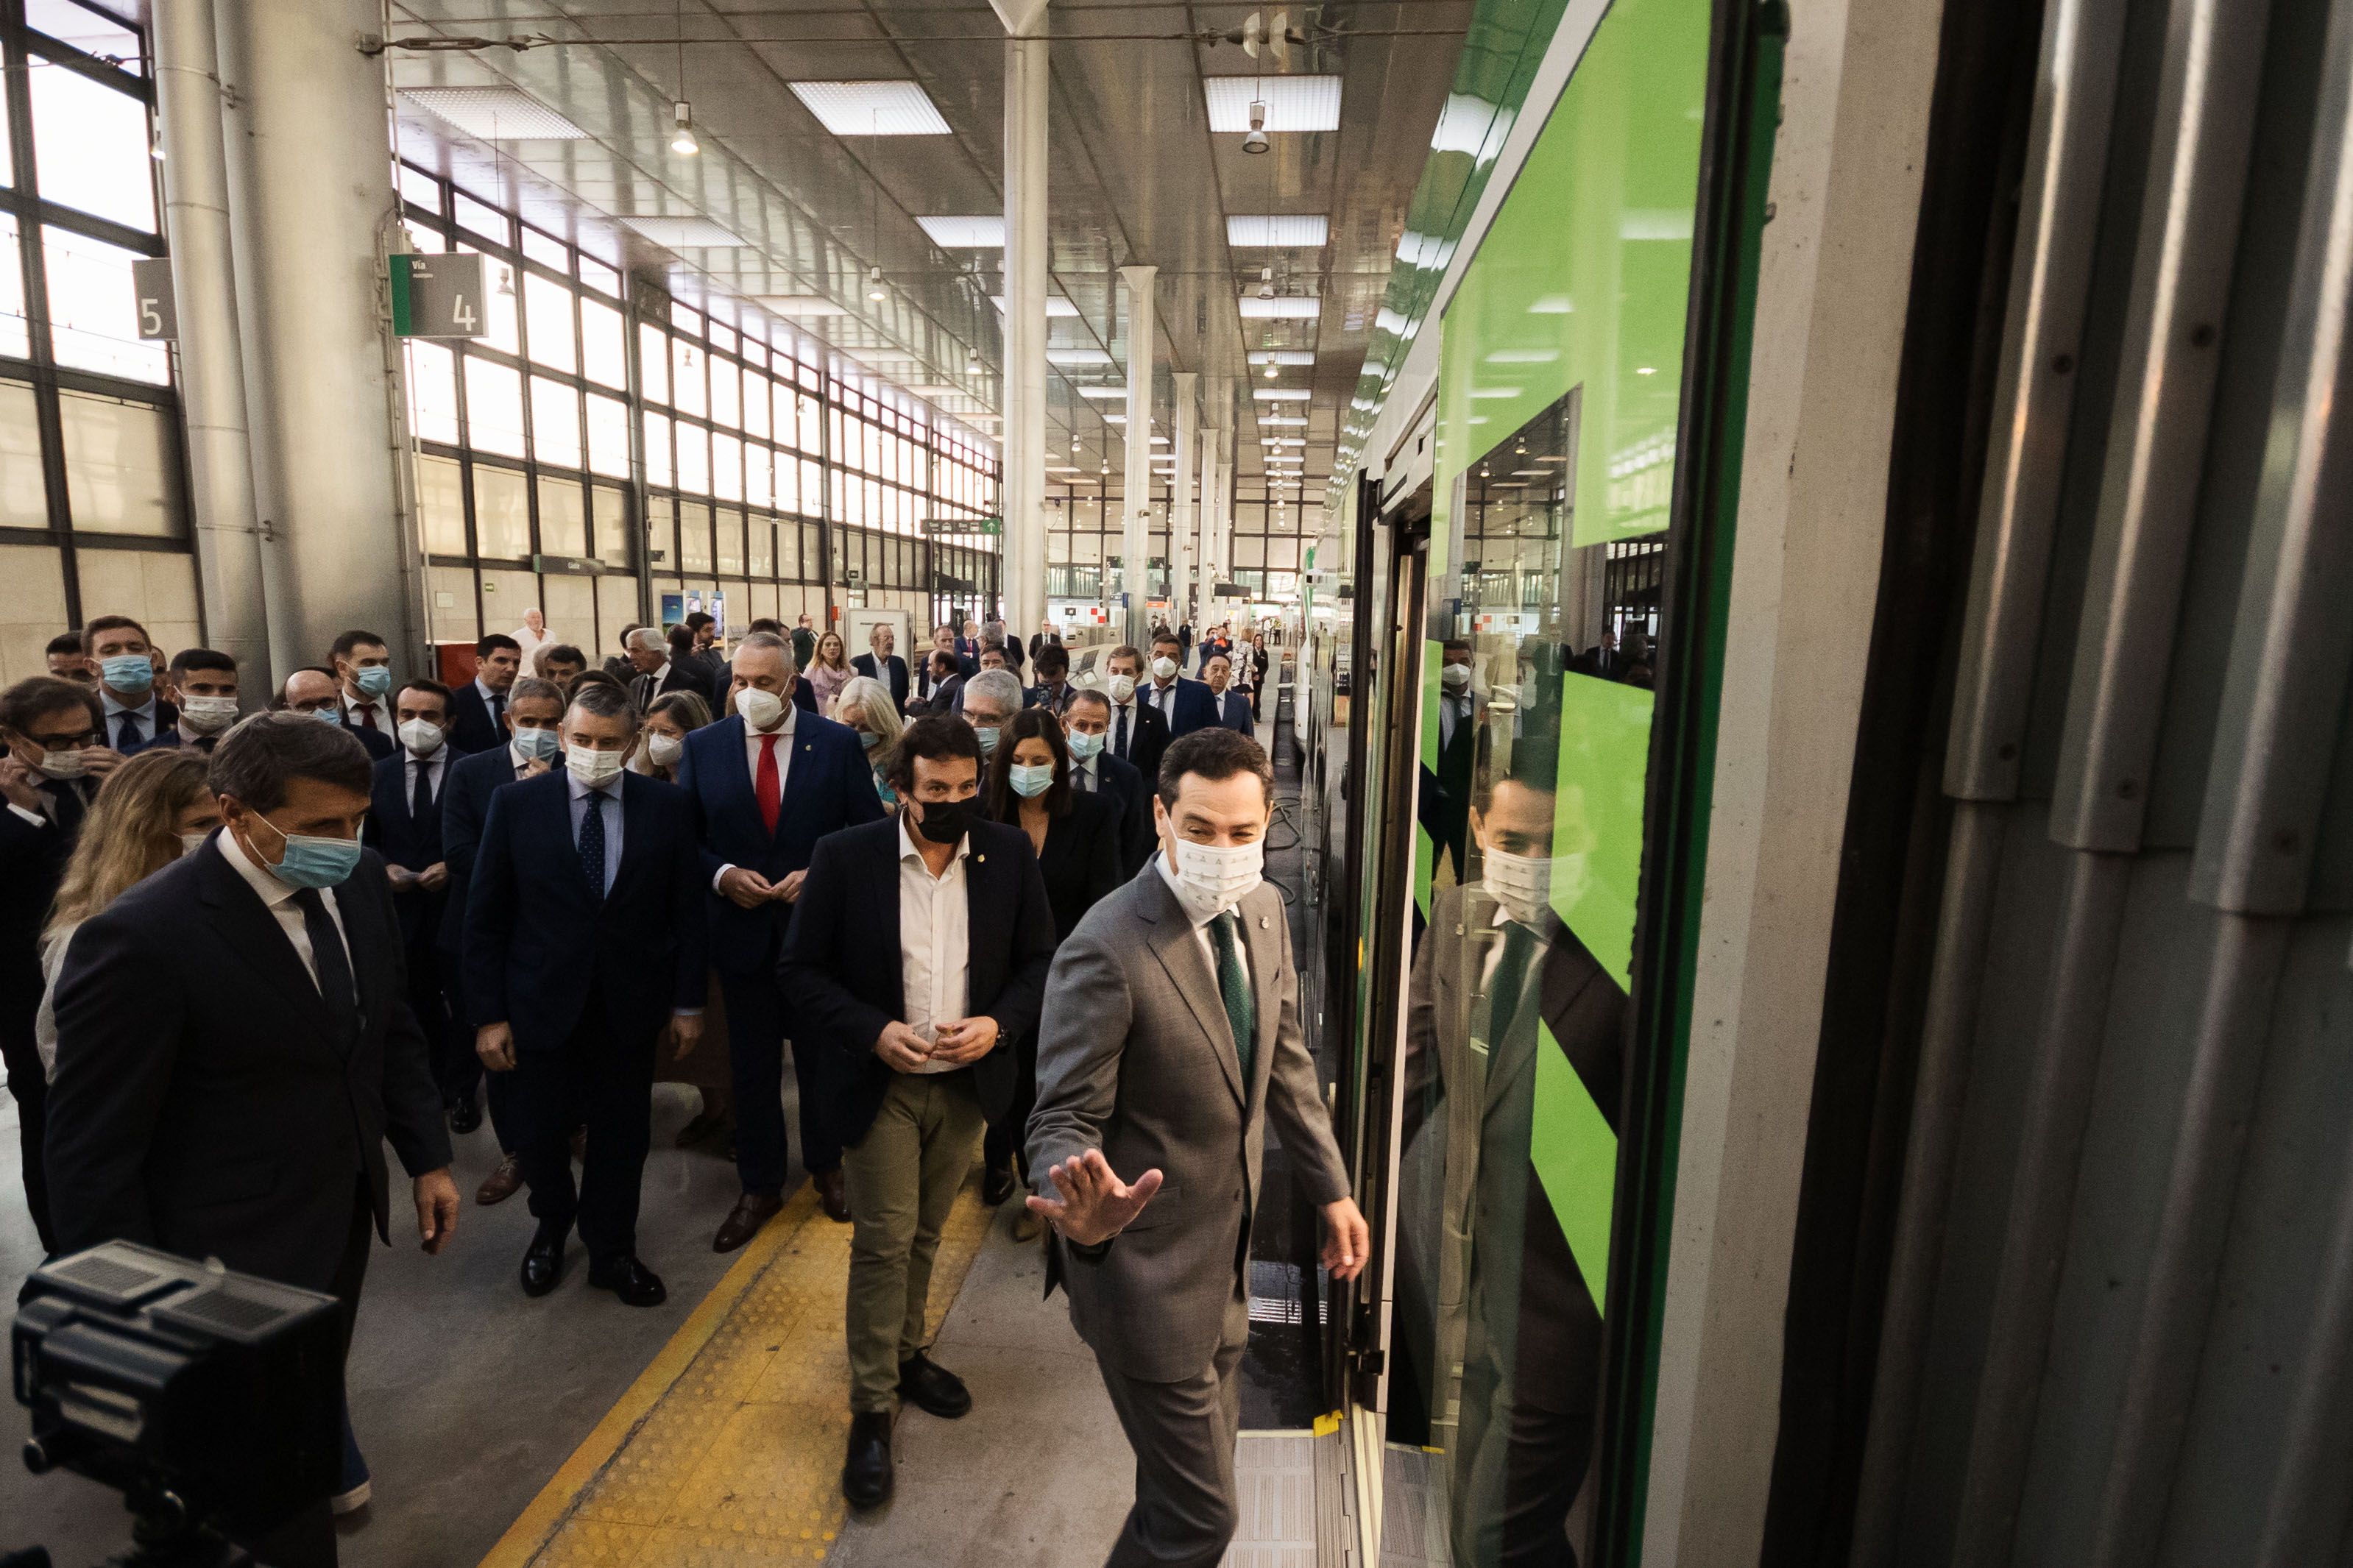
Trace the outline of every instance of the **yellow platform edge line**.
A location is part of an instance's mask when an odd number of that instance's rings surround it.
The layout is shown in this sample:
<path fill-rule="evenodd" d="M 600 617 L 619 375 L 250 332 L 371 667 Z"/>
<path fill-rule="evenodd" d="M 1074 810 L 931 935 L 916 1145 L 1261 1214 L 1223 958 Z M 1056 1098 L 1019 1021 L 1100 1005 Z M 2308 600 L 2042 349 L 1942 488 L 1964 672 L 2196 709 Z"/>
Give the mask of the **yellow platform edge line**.
<path fill-rule="evenodd" d="M 479 1568 L 526 1568 L 565 1521 L 583 1492 L 625 1445 L 631 1434 L 699 1354 L 740 1300 L 794 1237 L 818 1214 L 814 1184 L 806 1181 L 782 1211 L 746 1245 L 739 1258 L 482 1560 Z"/>

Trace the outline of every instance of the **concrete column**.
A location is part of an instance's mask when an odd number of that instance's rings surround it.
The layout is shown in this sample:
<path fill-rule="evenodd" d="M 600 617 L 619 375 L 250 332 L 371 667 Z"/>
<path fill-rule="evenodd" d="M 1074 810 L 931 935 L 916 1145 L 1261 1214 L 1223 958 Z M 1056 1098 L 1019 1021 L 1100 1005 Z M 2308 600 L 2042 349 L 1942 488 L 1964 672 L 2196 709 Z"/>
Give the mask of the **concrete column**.
<path fill-rule="evenodd" d="M 1200 498 L 1197 528 L 1197 600 L 1199 627 L 1205 630 L 1214 611 L 1213 590 L 1216 576 L 1213 549 L 1217 504 L 1218 458 L 1224 434 L 1223 428 L 1212 427 L 1202 430 L 1198 460 Z"/>
<path fill-rule="evenodd" d="M 1004 196 L 1004 289 L 1006 300 L 1000 437 L 1003 466 L 1005 619 L 1011 634 L 1027 638 L 1044 618 L 1046 604 L 1045 452 L 1048 254 L 1046 230 L 1048 189 L 1047 115 L 1050 49 L 1045 26 L 1047 0 L 997 0 L 996 8 L 1009 35 L 1005 47 Z"/>
<path fill-rule="evenodd" d="M 1175 406 L 1169 571 L 1172 623 L 1181 624 L 1187 616 L 1187 612 L 1192 585 L 1188 575 L 1195 513 L 1193 469 L 1198 373 L 1177 373 L 1172 375 Z"/>
<path fill-rule="evenodd" d="M 1155 333 L 1155 298 L 1156 266 L 1132 265 L 1120 268 L 1128 300 L 1126 432 L 1123 490 L 1123 590 L 1129 595 L 1124 640 L 1143 647 L 1150 633 L 1148 565 L 1150 493 L 1150 437 Z"/>
<path fill-rule="evenodd" d="M 421 597 L 408 588 L 415 550 L 403 528 L 383 314 L 387 293 L 382 238 L 397 212 L 391 174 L 385 86 L 381 63 L 359 52 L 361 39 L 382 31 L 382 15 L 374 0 L 240 0 L 220 16 L 224 72 L 236 95 L 230 155 L 238 304 L 246 332 L 248 416 L 260 518 L 273 669 L 321 662 L 335 635 L 353 626 L 375 630 L 402 649 L 404 667 L 421 656 Z"/>
<path fill-rule="evenodd" d="M 214 13 L 210 0 L 181 0 L 155 11 L 153 28 L 159 113 L 165 157 L 162 170 L 178 331 L 179 374 L 192 482 L 191 499 L 201 610 L 208 645 L 237 659 L 251 695 L 272 684 L 260 540 L 247 423 L 246 382 L 235 287 L 229 195 Z"/>

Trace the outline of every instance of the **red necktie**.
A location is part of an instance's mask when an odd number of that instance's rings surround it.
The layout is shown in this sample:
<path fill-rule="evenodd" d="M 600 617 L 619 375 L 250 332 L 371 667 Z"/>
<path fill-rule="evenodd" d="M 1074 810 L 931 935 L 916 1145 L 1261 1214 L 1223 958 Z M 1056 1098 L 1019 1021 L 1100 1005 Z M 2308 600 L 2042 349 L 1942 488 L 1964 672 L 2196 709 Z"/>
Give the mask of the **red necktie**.
<path fill-rule="evenodd" d="M 755 782 L 755 797 L 765 828 L 772 837 L 776 831 L 780 811 L 780 775 L 775 753 L 779 734 L 759 736 L 762 747 Z"/>
<path fill-rule="evenodd" d="M 373 704 L 369 703 L 359 707 L 358 710 L 364 729 L 374 731 L 379 728 Z"/>

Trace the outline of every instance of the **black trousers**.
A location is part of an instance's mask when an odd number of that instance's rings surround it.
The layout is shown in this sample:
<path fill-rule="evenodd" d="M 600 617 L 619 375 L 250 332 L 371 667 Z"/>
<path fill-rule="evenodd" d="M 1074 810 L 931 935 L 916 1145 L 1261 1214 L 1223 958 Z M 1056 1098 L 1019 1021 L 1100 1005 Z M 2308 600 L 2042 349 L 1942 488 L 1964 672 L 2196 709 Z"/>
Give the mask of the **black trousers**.
<path fill-rule="evenodd" d="M 449 994 L 454 968 L 445 979 L 443 957 L 437 942 L 429 937 L 406 945 L 408 994 L 411 1007 L 427 1039 L 431 1073 L 445 1106 L 472 1099 L 485 1074 L 474 1047 L 471 1030 L 464 1026 Z"/>
<path fill-rule="evenodd" d="M 6 1016 L 0 1016 L 0 1063 L 5 1063 L 6 1087 L 17 1105 L 23 1183 L 28 1209 L 45 1255 L 58 1250 L 50 1214 L 45 1163 L 45 1124 L 47 1085 L 33 1034 L 39 990 L 34 990 L 32 1008 L 20 1007 L 13 996 L 6 1005 Z"/>
<path fill-rule="evenodd" d="M 985 1169 L 997 1172 L 1013 1165 L 1026 1186 L 1029 1175 L 1025 1126 L 1037 1100 L 1037 1041 L 1033 1033 L 1014 1043 L 1018 1068 L 1011 1103 L 1003 1116 L 990 1121 L 984 1140 Z"/>
<path fill-rule="evenodd" d="M 787 1003 L 771 972 L 744 976 L 720 975 L 725 1005 L 736 1156 L 742 1187 L 746 1194 L 781 1194 L 787 1170 L 786 1130 L 781 1100 L 784 1041 L 792 1023 Z M 813 1173 L 837 1169 L 841 1165 L 841 1142 L 827 1114 L 831 1100 L 822 1076 L 822 1054 L 813 1044 L 796 1041 L 792 1051 L 804 1166 Z"/>
<path fill-rule="evenodd" d="M 569 1230 L 575 1224 L 592 1261 L 634 1255 L 641 1176 L 649 1143 L 649 1108 L 659 1024 L 621 1034 L 608 1017 L 599 988 L 591 991 L 573 1035 L 559 1047 L 518 1054 L 509 1101 L 509 1121 L 522 1176 L 530 1188 L 529 1209 L 543 1226 Z M 586 1116 L 586 1142 L 582 1177 L 575 1189 L 568 1144 L 575 1116 Z"/>

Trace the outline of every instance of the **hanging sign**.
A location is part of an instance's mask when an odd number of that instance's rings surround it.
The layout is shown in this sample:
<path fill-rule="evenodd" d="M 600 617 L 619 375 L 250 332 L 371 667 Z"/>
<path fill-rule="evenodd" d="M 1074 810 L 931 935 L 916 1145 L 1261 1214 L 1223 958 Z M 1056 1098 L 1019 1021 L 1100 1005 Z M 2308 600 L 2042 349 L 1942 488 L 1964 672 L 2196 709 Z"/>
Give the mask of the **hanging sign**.
<path fill-rule="evenodd" d="M 177 322 L 169 258 L 134 259 L 131 265 L 140 341 L 177 341 Z"/>
<path fill-rule="evenodd" d="M 396 336 L 428 338 L 468 338 L 482 336 L 488 331 L 482 256 L 457 253 L 442 255 L 403 253 L 390 257 L 391 299 Z"/>

